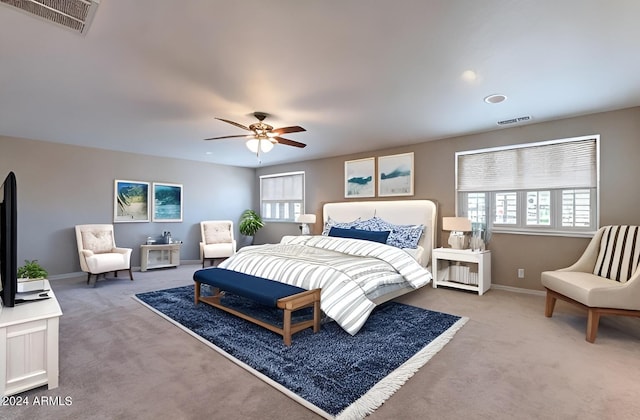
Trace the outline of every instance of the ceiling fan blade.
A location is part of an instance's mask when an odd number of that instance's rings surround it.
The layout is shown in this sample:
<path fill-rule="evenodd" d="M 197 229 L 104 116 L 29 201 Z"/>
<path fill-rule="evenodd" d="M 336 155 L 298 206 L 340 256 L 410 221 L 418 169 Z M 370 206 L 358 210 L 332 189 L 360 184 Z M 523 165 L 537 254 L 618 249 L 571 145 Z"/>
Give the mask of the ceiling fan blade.
<path fill-rule="evenodd" d="M 233 121 L 228 120 L 216 117 L 214 118 L 219 120 L 230 124 L 248 131 L 252 131 L 251 129 L 241 124 L 237 123 Z"/>
<path fill-rule="evenodd" d="M 276 136 L 272 138 L 274 139 L 280 144 L 298 147 L 302 148 L 306 147 L 306 144 L 287 139 L 277 136 Z"/>
<path fill-rule="evenodd" d="M 252 136 L 247 134 L 243 134 L 241 135 L 237 135 L 223 136 L 211 138 L 203 139 L 206 140 L 213 140 L 231 138 L 241 138 L 239 137 L 245 138 L 250 137 Z"/>
<path fill-rule="evenodd" d="M 307 131 L 302 127 L 298 126 L 289 126 L 291 127 L 286 127 L 278 128 L 271 130 L 272 133 L 279 134 L 283 134 L 301 132 Z"/>

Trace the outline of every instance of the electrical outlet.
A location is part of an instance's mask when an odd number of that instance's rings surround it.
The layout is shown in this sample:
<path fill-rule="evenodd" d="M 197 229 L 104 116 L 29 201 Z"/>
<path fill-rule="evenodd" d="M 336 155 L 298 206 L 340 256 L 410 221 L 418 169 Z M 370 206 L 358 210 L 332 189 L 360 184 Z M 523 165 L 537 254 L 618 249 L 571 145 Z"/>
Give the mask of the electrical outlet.
<path fill-rule="evenodd" d="M 517 272 L 518 278 L 519 278 L 523 279 L 525 276 L 524 270 L 523 268 L 519 268 Z"/>

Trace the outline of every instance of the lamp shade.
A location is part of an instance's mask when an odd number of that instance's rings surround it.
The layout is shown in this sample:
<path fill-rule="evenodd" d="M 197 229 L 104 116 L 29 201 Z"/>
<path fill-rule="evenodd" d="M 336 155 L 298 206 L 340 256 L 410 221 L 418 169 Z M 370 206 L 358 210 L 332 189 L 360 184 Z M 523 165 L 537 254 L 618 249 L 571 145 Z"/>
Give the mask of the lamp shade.
<path fill-rule="evenodd" d="M 472 225 L 470 220 L 464 217 L 443 217 L 443 223 L 442 230 L 446 231 L 467 232 L 472 230 Z"/>
<path fill-rule="evenodd" d="M 300 223 L 313 224 L 316 222 L 316 215 L 314 214 L 301 214 L 296 218 L 296 222 Z"/>

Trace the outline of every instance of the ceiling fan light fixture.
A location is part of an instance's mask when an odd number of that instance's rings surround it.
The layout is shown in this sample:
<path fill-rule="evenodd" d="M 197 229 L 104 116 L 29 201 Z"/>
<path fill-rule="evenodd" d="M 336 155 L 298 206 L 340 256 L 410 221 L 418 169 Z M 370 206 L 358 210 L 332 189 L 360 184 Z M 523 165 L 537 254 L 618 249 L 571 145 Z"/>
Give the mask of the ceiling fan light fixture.
<path fill-rule="evenodd" d="M 247 140 L 246 145 L 248 149 L 252 152 L 257 154 L 259 149 L 263 153 L 267 153 L 273 149 L 274 145 L 271 141 L 264 139 L 259 139 L 254 138 Z"/>
<path fill-rule="evenodd" d="M 275 144 L 280 144 L 302 148 L 306 147 L 306 144 L 285 138 L 281 137 L 283 134 L 296 133 L 307 131 L 303 127 L 297 126 L 290 126 L 275 128 L 268 124 L 261 122 L 267 117 L 267 113 L 259 113 L 253 113 L 259 121 L 248 126 L 229 120 L 217 117 L 217 119 L 252 133 L 249 135 L 231 135 L 208 138 L 204 140 L 217 140 L 231 138 L 247 138 L 246 145 L 249 150 L 257 154 L 260 152 L 266 153 L 270 151 Z"/>

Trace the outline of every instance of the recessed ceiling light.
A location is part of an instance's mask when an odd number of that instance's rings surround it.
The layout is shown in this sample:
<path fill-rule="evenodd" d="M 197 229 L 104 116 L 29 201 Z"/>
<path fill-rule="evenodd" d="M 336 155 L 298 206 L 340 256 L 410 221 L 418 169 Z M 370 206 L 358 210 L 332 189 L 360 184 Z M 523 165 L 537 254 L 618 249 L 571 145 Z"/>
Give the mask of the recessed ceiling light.
<path fill-rule="evenodd" d="M 214 153 L 210 151 L 208 151 L 204 153 L 207 155 L 211 155 Z"/>
<path fill-rule="evenodd" d="M 494 104 L 501 103 L 507 99 L 507 96 L 502 94 L 493 94 L 484 98 L 485 103 Z"/>

